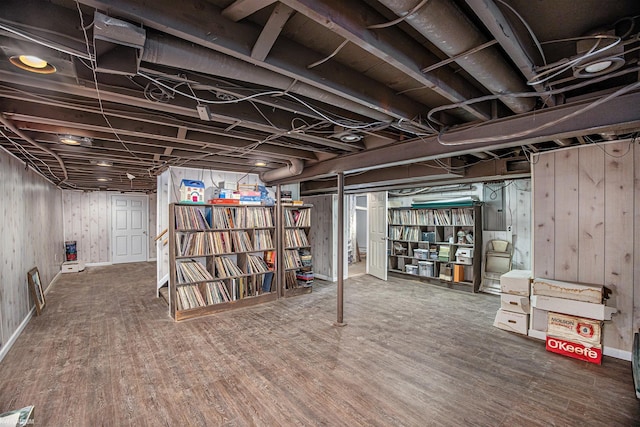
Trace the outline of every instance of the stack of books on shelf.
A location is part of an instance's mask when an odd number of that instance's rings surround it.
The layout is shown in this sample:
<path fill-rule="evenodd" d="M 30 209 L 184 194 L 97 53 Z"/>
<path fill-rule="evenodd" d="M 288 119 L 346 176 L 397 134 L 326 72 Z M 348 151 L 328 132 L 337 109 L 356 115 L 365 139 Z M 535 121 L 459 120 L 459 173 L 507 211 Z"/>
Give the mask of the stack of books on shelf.
<path fill-rule="evenodd" d="M 299 254 L 297 250 L 286 250 L 285 253 L 284 261 L 285 265 L 285 269 L 291 269 L 298 268 L 302 267 L 302 265 Z"/>
<path fill-rule="evenodd" d="M 287 229 L 285 235 L 286 247 L 302 247 L 309 246 L 309 241 L 304 230 L 298 229 Z"/>
<path fill-rule="evenodd" d="M 175 212 L 176 226 L 176 230 L 205 230 L 210 228 L 207 220 L 202 209 L 195 206 L 176 206 Z"/>
<path fill-rule="evenodd" d="M 259 229 L 254 231 L 254 246 L 255 250 L 264 250 L 271 249 L 274 247 L 270 230 Z"/>
<path fill-rule="evenodd" d="M 243 231 L 233 231 L 232 234 L 235 252 L 249 252 L 253 251 L 253 246 L 250 239 L 247 231 L 241 230 Z"/>
<path fill-rule="evenodd" d="M 215 262 L 217 274 L 217 278 L 223 278 L 236 276 L 240 276 L 244 274 L 231 258 L 225 256 L 215 257 Z"/>
<path fill-rule="evenodd" d="M 471 225 L 474 223 L 473 218 L 473 213 L 472 209 L 452 209 L 453 220 L 455 224 L 460 224 Z"/>
<path fill-rule="evenodd" d="M 247 273 L 251 274 L 268 272 L 270 271 L 269 267 L 265 261 L 261 258 L 257 256 L 253 255 L 248 255 Z"/>
<path fill-rule="evenodd" d="M 444 262 L 449 262 L 450 260 L 450 246 L 446 245 L 440 245 L 438 255 L 438 260 Z"/>
<path fill-rule="evenodd" d="M 194 282 L 201 282 L 214 279 L 204 265 L 197 261 L 184 261 L 176 263 L 176 273 L 179 284 L 191 283 Z"/>
<path fill-rule="evenodd" d="M 296 274 L 296 278 L 298 287 L 308 287 L 312 285 L 314 277 L 314 275 L 313 271 L 298 271 Z"/>
<path fill-rule="evenodd" d="M 311 222 L 311 213 L 310 209 L 285 209 L 285 226 L 290 227 L 309 227 Z"/>

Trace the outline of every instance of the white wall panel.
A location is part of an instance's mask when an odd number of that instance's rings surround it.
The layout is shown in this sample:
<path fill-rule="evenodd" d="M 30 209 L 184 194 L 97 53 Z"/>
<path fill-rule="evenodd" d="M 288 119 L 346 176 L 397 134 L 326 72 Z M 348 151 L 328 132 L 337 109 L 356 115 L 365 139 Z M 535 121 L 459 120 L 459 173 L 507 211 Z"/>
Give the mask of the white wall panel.
<path fill-rule="evenodd" d="M 77 249 L 78 259 L 86 263 L 106 263 L 111 262 L 111 195 L 120 193 L 99 191 L 89 192 L 65 190 L 63 194 L 64 208 L 64 241 L 77 241 Z M 149 252 L 148 256 L 151 260 L 156 257 L 156 250 L 153 232 L 156 228 L 156 199 L 154 195 L 149 197 Z M 116 219 L 116 227 L 118 222 L 126 226 L 126 218 Z M 140 216 L 135 227 L 143 228 Z"/>
<path fill-rule="evenodd" d="M 591 145 L 541 154 L 535 158 L 533 173 L 535 231 L 534 236 L 535 253 L 533 263 L 534 274 L 541 277 L 568 280 L 607 286 L 613 292 L 608 305 L 615 306 L 620 311 L 604 326 L 603 343 L 606 348 L 630 352 L 637 323 L 640 295 L 634 291 L 640 279 L 634 271 L 640 263 L 640 251 L 637 243 L 640 232 L 640 218 L 637 214 L 637 197 L 634 204 L 634 186 L 637 193 L 640 170 L 637 144 L 627 141 L 598 145 Z M 555 165 L 555 173 L 549 173 L 549 165 Z"/>
<path fill-rule="evenodd" d="M 38 267 L 43 286 L 48 287 L 51 281 L 59 271 L 64 251 L 62 209 L 62 191 L 30 169 L 25 169 L 25 164 L 0 149 L 0 214 L 2 214 L 2 238 L 0 242 L 0 349 L 6 343 L 27 316 L 33 305 L 28 288 L 26 275 L 31 268 Z"/>

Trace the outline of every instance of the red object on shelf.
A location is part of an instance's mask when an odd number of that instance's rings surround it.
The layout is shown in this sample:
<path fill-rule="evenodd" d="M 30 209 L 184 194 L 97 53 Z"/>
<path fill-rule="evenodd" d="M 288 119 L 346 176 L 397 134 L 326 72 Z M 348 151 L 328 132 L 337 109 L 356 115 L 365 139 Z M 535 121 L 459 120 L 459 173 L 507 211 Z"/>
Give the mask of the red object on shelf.
<path fill-rule="evenodd" d="M 239 205 L 241 200 L 237 199 L 225 198 L 215 198 L 217 199 L 212 199 L 208 200 L 208 204 L 213 204 L 232 205 Z"/>

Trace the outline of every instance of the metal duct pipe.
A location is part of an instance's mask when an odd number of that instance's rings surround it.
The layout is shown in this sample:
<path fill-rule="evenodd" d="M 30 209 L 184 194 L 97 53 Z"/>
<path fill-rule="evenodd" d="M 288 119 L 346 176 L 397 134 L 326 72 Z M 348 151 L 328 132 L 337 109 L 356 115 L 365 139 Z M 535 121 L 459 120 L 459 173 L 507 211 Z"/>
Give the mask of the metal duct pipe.
<path fill-rule="evenodd" d="M 418 31 L 443 52 L 450 56 L 458 55 L 489 41 L 458 7 L 451 0 L 430 0 L 416 12 L 405 19 L 410 25 Z M 455 60 L 459 65 L 494 94 L 525 92 L 530 91 L 521 78 L 505 61 L 497 48 L 493 46 Z M 515 113 L 523 113 L 533 109 L 536 101 L 532 98 L 518 98 L 500 97 L 501 101 Z M 402 16 L 415 7 L 416 0 L 379 0 L 397 15 Z"/>
<path fill-rule="evenodd" d="M 148 32 L 144 46 L 141 61 L 228 78 L 249 82 L 290 92 L 331 105 L 380 121 L 393 121 L 392 117 L 341 97 L 271 71 L 204 47 L 170 36 L 161 36 Z"/>
<path fill-rule="evenodd" d="M 262 182 L 267 183 L 275 181 L 282 179 L 292 177 L 301 174 L 304 169 L 304 162 L 299 159 L 291 159 L 290 164 L 284 167 L 260 173 L 259 177 Z"/>

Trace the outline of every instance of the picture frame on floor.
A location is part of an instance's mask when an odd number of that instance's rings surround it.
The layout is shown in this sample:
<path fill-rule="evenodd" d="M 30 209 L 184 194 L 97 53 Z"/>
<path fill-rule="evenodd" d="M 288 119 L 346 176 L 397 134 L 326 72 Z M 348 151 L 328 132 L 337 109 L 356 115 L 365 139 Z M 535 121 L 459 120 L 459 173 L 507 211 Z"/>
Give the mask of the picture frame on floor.
<path fill-rule="evenodd" d="M 45 296 L 43 290 L 38 268 L 34 266 L 27 274 L 29 287 L 36 309 L 36 315 L 39 316 L 41 315 L 46 303 Z"/>

